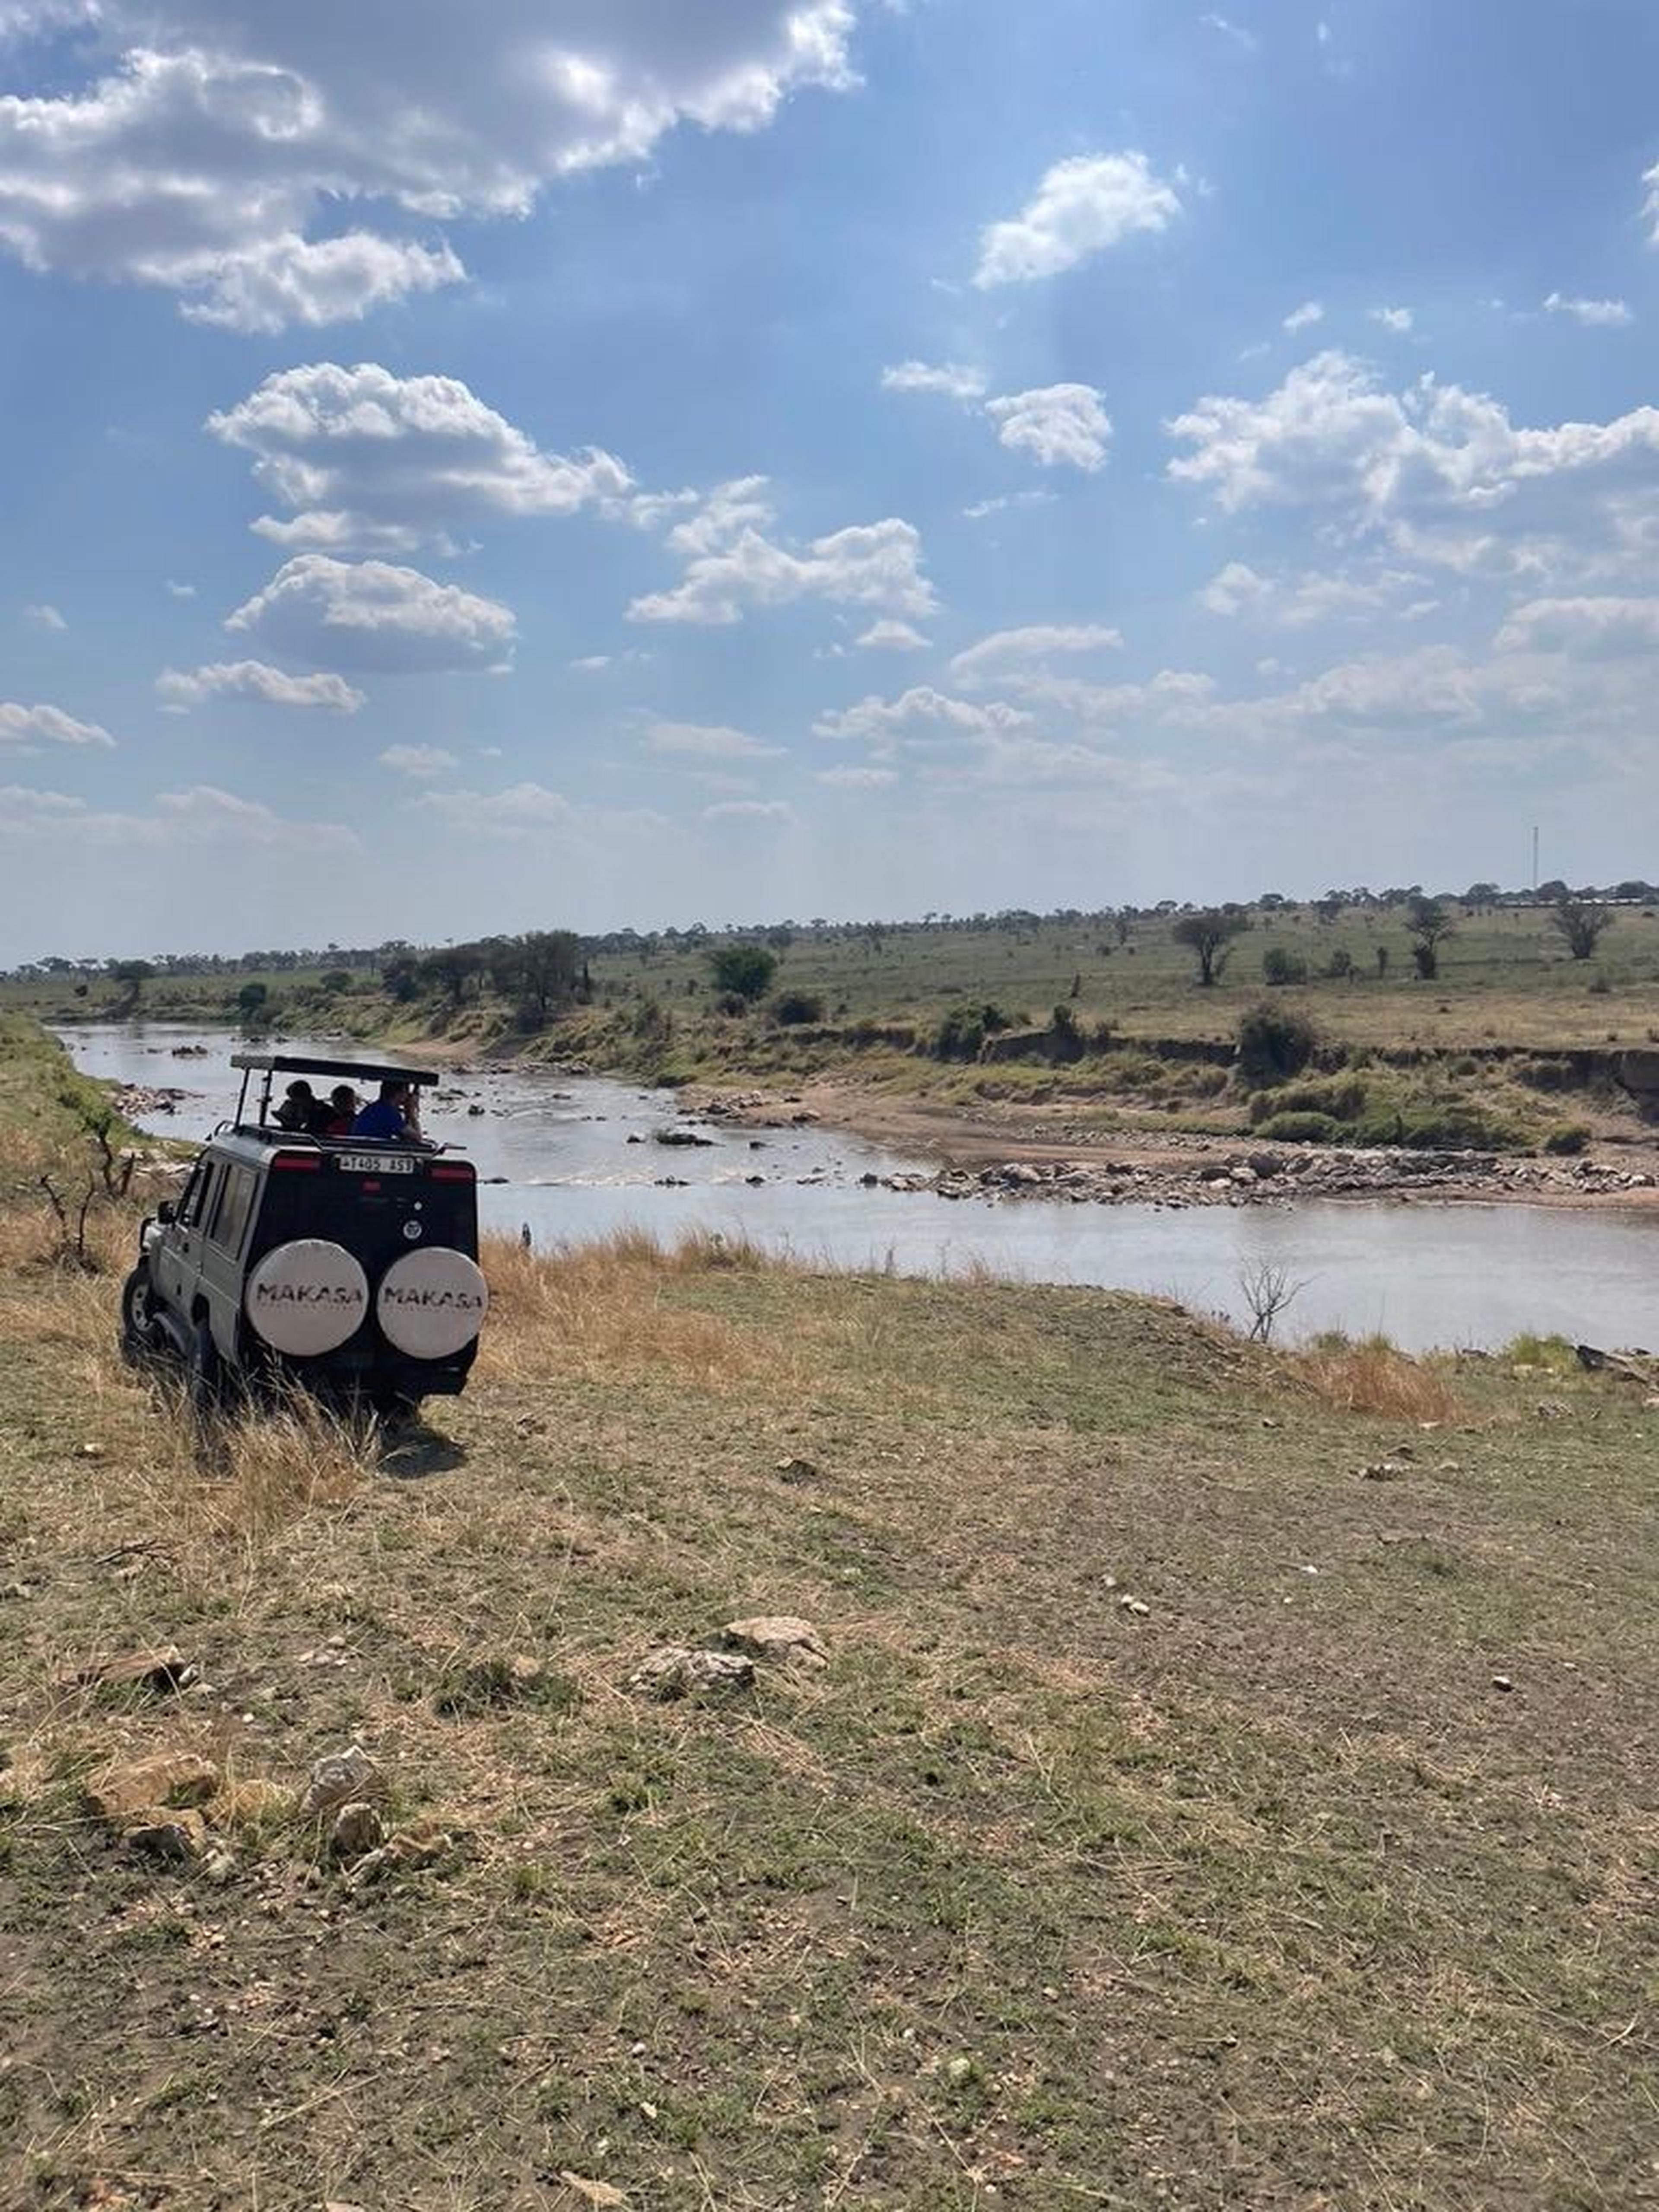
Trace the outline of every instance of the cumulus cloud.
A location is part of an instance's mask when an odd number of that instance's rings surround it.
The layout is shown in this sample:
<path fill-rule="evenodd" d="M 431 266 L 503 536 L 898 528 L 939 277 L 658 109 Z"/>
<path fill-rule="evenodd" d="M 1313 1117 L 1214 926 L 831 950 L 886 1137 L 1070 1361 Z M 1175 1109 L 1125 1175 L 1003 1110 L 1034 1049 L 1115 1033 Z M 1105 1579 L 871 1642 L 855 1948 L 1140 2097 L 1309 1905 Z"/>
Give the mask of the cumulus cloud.
<path fill-rule="evenodd" d="M 930 366 L 915 360 L 883 369 L 880 381 L 883 390 L 937 394 L 968 403 L 979 398 L 986 392 L 987 382 L 981 371 L 957 364 Z"/>
<path fill-rule="evenodd" d="M 985 410 L 998 425 L 1000 442 L 1013 451 L 1027 453 L 1042 466 L 1068 465 L 1092 473 L 1103 466 L 1112 428 L 1095 387 L 1084 384 L 1061 383 L 988 401 Z"/>
<path fill-rule="evenodd" d="M 35 603 L 24 605 L 21 611 L 23 620 L 33 627 L 47 632 L 60 634 L 67 631 L 69 625 L 58 608 L 48 603 Z"/>
<path fill-rule="evenodd" d="M 1627 302 L 1621 299 L 1601 299 L 1566 296 L 1557 291 L 1549 295 L 1543 302 L 1546 313 L 1555 315 L 1565 315 L 1583 325 L 1594 327 L 1614 327 L 1631 324 L 1636 319 Z"/>
<path fill-rule="evenodd" d="M 395 744 L 382 750 L 377 757 L 380 764 L 393 771 L 419 780 L 431 779 L 456 769 L 459 763 L 454 755 L 442 748 L 429 744 Z"/>
<path fill-rule="evenodd" d="M 670 826 L 663 816 L 648 810 L 602 810 L 574 802 L 563 794 L 533 781 L 524 781 L 490 793 L 465 789 L 424 792 L 412 805 L 439 817 L 453 830 L 472 836 L 514 842 L 574 844 L 586 849 L 594 837 L 602 836 L 639 836 L 662 831 Z"/>
<path fill-rule="evenodd" d="M 246 635 L 284 659 L 351 671 L 417 673 L 497 665 L 510 653 L 516 635 L 514 614 L 501 604 L 436 581 L 419 571 L 374 561 L 350 563 L 309 553 L 287 562 L 265 587 L 226 618 L 226 629 Z"/>
<path fill-rule="evenodd" d="M 57 793 L 12 787 L 0 792 L 0 834 L 23 842 L 62 843 L 68 846 L 125 849 L 207 847 L 253 848 L 301 853 L 355 854 L 361 849 L 357 837 L 343 825 L 295 821 L 214 786 L 198 786 L 158 795 L 149 813 L 102 811 L 90 808 L 84 800 Z"/>
<path fill-rule="evenodd" d="M 932 587 L 921 571 L 921 541 L 912 525 L 896 518 L 842 529 L 793 550 L 763 534 L 775 518 L 762 493 L 766 479 L 754 477 L 721 486 L 669 532 L 665 544 L 687 562 L 683 580 L 670 590 L 635 599 L 628 610 L 630 620 L 729 626 L 750 609 L 817 598 L 841 605 L 871 606 L 896 617 L 926 616 L 938 605 Z"/>
<path fill-rule="evenodd" d="M 661 755 L 677 755 L 704 759 L 749 759 L 775 757 L 781 750 L 742 731 L 722 726 L 703 726 L 669 720 L 654 720 L 645 728 L 641 741 L 647 750 Z"/>
<path fill-rule="evenodd" d="M 1324 306 L 1317 301 L 1309 301 L 1299 306 L 1284 319 L 1283 328 L 1288 333 L 1294 335 L 1322 321 L 1325 313 Z"/>
<path fill-rule="evenodd" d="M 707 822 L 735 821 L 755 823 L 793 821 L 795 817 L 793 808 L 787 801 L 771 800 L 734 799 L 717 802 L 702 809 L 702 819 Z"/>
<path fill-rule="evenodd" d="M 1198 594 L 1200 602 L 1208 611 L 1229 617 L 1250 612 L 1289 628 L 1308 626 L 1326 619 L 1358 617 L 1393 609 L 1409 620 L 1433 611 L 1433 600 L 1422 599 L 1401 608 L 1401 598 L 1421 588 L 1425 580 L 1410 571 L 1383 568 L 1365 574 L 1317 570 L 1291 576 L 1267 576 L 1243 562 L 1229 562 Z"/>
<path fill-rule="evenodd" d="M 1393 334 L 1402 335 L 1410 333 L 1414 326 L 1414 311 L 1408 307 L 1382 306 L 1368 310 L 1369 319 Z"/>
<path fill-rule="evenodd" d="M 31 751 L 45 745 L 107 748 L 115 741 L 101 726 L 77 720 L 53 705 L 41 704 L 26 707 L 19 703 L 0 701 L 0 745 L 15 745 Z"/>
<path fill-rule="evenodd" d="M 1498 652 L 1520 653 L 1539 650 L 1607 654 L 1647 651 L 1659 646 L 1659 598 L 1599 597 L 1535 599 L 1515 609 L 1495 641 Z"/>
<path fill-rule="evenodd" d="M 545 453 L 527 434 L 479 400 L 463 381 L 439 375 L 400 376 L 374 362 L 348 367 L 324 361 L 273 374 L 238 405 L 210 416 L 206 428 L 217 439 L 252 455 L 254 477 L 287 516 L 262 518 L 253 528 L 290 550 L 409 551 L 424 544 L 448 545 L 452 532 L 471 523 L 502 517 L 570 514 L 582 507 L 618 501 L 632 489 L 628 471 L 612 455 L 591 448 L 574 457 Z"/>
<path fill-rule="evenodd" d="M 994 730 L 1014 728 L 1031 721 L 1031 715 L 1002 702 L 979 703 L 949 696 L 927 685 L 912 688 L 890 702 L 872 694 L 849 708 L 828 712 L 813 722 L 814 733 L 828 738 L 860 740 L 886 746 L 899 739 L 924 741 L 940 734 L 984 733 Z"/>
<path fill-rule="evenodd" d="M 1182 211 L 1182 202 L 1171 184 L 1157 177 L 1144 153 L 1133 152 L 1075 157 L 1058 162 L 1046 173 L 1034 195 L 1017 217 L 991 224 L 982 234 L 975 285 L 981 289 L 1060 274 L 1136 234 L 1163 232 Z"/>
<path fill-rule="evenodd" d="M 1041 624 L 994 632 L 956 655 L 949 665 L 954 680 L 971 690 L 983 684 L 1016 682 L 1056 655 L 1083 654 L 1121 648 L 1124 641 L 1118 629 L 1097 624 Z"/>
<path fill-rule="evenodd" d="M 203 665 L 191 672 L 165 670 L 155 684 L 157 693 L 169 711 L 185 712 L 212 699 L 228 697 L 291 708 L 355 714 L 365 702 L 365 695 L 336 675 L 323 672 L 293 677 L 256 659 Z"/>
<path fill-rule="evenodd" d="M 872 624 L 854 640 L 855 647 L 873 650 L 909 651 L 927 648 L 931 641 L 910 623 L 883 617 Z"/>
<path fill-rule="evenodd" d="M 1425 375 L 1401 393 L 1386 389 L 1369 365 L 1332 349 L 1293 369 L 1277 389 L 1261 399 L 1206 397 L 1169 426 L 1171 436 L 1189 449 L 1170 463 L 1169 475 L 1208 493 L 1224 514 L 1270 505 L 1314 512 L 1355 536 L 1371 534 L 1409 557 L 1469 572 L 1547 573 L 1560 563 L 1585 567 L 1650 561 L 1659 517 L 1659 410 L 1644 406 L 1607 422 L 1567 422 L 1537 429 L 1516 425 L 1500 402 Z"/>
<path fill-rule="evenodd" d="M 889 787 L 898 780 L 897 770 L 875 766 L 842 765 L 815 772 L 814 781 L 832 788 L 871 789 Z"/>
<path fill-rule="evenodd" d="M 711 131 L 761 128 L 798 87 L 846 87 L 854 0 L 760 0 L 688 8 L 682 0 L 635 0 L 613 7 L 499 0 L 481 15 L 435 0 L 408 0 L 393 13 L 270 6 L 263 0 L 103 0 L 97 8 L 24 12 L 10 27 L 26 36 L 72 15 L 82 39 L 52 49 L 52 92 L 0 100 L 0 245 L 30 269 L 169 288 L 195 316 L 248 331 L 325 320 L 459 278 L 461 266 L 434 226 L 456 219 L 522 216 L 556 179 L 599 165 L 641 162 L 682 120 Z M 340 209 L 373 210 L 373 226 L 318 236 Z"/>

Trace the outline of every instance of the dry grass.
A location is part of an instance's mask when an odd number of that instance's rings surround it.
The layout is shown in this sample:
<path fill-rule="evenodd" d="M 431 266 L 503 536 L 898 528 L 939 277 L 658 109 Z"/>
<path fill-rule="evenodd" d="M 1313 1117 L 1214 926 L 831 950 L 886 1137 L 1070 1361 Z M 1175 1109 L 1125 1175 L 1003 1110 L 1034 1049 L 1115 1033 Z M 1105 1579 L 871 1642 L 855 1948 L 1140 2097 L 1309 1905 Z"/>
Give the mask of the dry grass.
<path fill-rule="evenodd" d="M 1419 1424 L 1446 1425 L 1467 1419 L 1468 1412 L 1435 1363 L 1413 1358 L 1381 1340 L 1354 1346 L 1313 1349 L 1288 1356 L 1291 1372 L 1320 1401 L 1341 1412 Z"/>

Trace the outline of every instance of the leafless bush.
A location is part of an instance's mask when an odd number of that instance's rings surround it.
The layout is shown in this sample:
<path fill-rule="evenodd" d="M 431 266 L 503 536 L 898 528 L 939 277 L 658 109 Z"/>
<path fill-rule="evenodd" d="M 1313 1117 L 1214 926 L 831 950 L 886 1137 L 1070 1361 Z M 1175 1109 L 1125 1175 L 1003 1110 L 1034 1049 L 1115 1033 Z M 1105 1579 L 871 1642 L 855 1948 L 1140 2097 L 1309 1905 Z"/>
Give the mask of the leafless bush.
<path fill-rule="evenodd" d="M 1305 1280 L 1292 1281 L 1285 1267 L 1264 1261 L 1239 1273 L 1238 1284 L 1252 1318 L 1247 1334 L 1249 1340 L 1263 1344 L 1270 1342 L 1279 1316 L 1307 1285 Z"/>

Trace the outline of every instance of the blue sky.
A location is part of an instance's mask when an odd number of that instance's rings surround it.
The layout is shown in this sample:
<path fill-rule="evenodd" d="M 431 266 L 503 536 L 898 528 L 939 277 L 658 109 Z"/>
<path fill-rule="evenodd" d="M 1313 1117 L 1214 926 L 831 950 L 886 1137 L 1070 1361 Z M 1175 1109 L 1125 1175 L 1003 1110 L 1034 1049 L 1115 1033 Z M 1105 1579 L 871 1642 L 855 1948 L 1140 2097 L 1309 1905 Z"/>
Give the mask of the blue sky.
<path fill-rule="evenodd" d="M 1546 873 L 1596 882 L 1656 873 L 1659 501 L 1659 17 L 1636 0 L 1240 0 L 1216 9 L 1122 0 L 501 0 L 465 11 L 423 1 L 0 0 L 0 958 L 819 915 L 847 918 L 1524 878 L 1537 823 Z"/>

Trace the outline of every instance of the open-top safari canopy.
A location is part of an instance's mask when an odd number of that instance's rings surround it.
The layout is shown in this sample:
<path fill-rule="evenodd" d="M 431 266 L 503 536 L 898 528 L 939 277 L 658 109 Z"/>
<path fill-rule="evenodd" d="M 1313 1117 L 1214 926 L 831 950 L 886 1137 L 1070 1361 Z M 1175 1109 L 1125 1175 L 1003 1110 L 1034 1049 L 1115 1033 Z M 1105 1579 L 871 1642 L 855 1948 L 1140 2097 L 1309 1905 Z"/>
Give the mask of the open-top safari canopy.
<path fill-rule="evenodd" d="M 442 1079 L 438 1071 L 427 1067 L 277 1053 L 246 1052 L 231 1054 L 231 1066 L 242 1072 L 234 1126 L 244 1127 L 250 1078 L 259 1075 L 258 1125 L 262 1130 L 269 1123 L 274 1079 L 278 1076 L 317 1076 L 370 1085 L 402 1082 L 412 1087 L 434 1085 Z"/>

